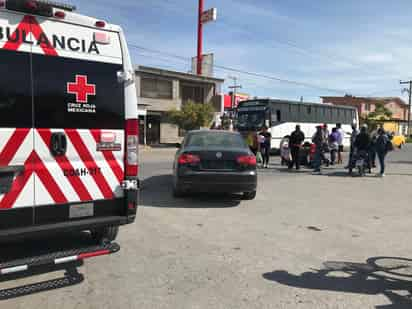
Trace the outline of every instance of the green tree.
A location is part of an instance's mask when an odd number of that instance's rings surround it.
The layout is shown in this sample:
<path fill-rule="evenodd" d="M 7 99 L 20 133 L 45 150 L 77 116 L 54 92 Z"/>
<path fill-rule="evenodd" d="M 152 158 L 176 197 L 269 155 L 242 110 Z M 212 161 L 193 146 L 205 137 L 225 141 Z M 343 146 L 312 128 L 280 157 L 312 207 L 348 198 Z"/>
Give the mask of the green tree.
<path fill-rule="evenodd" d="M 368 125 L 369 130 L 372 131 L 376 129 L 380 126 L 383 125 L 384 121 L 389 120 L 392 118 L 392 112 L 387 108 L 386 108 L 384 103 L 382 102 L 378 102 L 375 106 L 375 111 L 372 112 L 362 119 L 363 123 Z"/>
<path fill-rule="evenodd" d="M 200 104 L 189 101 L 182 106 L 181 110 L 172 110 L 167 113 L 167 117 L 170 123 L 174 124 L 187 131 L 198 129 L 201 127 L 209 127 L 213 119 L 214 113 L 214 107 L 210 104 Z"/>

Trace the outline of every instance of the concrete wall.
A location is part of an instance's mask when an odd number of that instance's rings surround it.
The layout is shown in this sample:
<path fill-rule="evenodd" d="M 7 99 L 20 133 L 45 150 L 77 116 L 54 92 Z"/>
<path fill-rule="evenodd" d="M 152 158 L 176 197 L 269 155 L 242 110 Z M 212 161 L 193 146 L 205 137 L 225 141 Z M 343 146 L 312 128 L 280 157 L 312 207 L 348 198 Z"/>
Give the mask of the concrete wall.
<path fill-rule="evenodd" d="M 167 144 L 180 143 L 182 139 L 182 138 L 178 136 L 178 127 L 174 125 L 165 122 L 161 122 L 160 129 L 160 143 L 163 144 Z"/>
<path fill-rule="evenodd" d="M 180 110 L 182 105 L 181 92 L 181 81 L 176 78 L 169 78 L 172 82 L 172 99 L 154 99 L 141 97 L 141 79 L 139 75 L 135 75 L 138 100 L 138 103 L 145 106 L 150 116 L 150 112 L 160 112 L 162 116 L 160 127 L 160 143 L 167 144 L 180 143 L 183 138 L 179 136 L 179 131 L 178 127 L 167 122 L 167 120 L 165 116 L 167 111 L 174 109 Z M 221 98 L 215 96 L 215 85 L 210 83 L 202 85 L 205 90 L 205 102 L 210 103 L 213 105 L 216 112 L 220 112 L 222 102 Z M 191 83 L 186 81 L 182 81 L 182 83 Z"/>
<path fill-rule="evenodd" d="M 154 99 L 141 97 L 141 91 L 140 76 L 136 76 L 136 85 L 138 100 L 139 104 L 148 105 L 147 110 L 152 111 L 156 111 L 161 112 L 168 111 L 174 109 L 180 109 L 181 105 L 180 92 L 180 86 L 178 80 L 172 80 L 173 86 L 172 90 L 173 96 L 171 100 L 167 99 Z"/>

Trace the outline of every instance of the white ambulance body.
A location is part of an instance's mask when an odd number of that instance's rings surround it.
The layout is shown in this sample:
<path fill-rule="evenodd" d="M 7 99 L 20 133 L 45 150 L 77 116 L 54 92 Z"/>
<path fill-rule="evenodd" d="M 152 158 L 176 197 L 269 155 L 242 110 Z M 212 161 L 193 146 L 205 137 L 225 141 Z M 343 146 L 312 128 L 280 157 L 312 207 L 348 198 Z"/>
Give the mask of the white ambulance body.
<path fill-rule="evenodd" d="M 72 7 L 43 0 L 0 0 L 0 239 L 27 235 L 35 233 L 71 230 L 90 230 L 96 238 L 114 240 L 119 225 L 132 223 L 136 216 L 138 189 L 138 134 L 136 89 L 133 77 L 133 69 L 125 39 L 121 28 L 96 19 L 74 13 Z"/>

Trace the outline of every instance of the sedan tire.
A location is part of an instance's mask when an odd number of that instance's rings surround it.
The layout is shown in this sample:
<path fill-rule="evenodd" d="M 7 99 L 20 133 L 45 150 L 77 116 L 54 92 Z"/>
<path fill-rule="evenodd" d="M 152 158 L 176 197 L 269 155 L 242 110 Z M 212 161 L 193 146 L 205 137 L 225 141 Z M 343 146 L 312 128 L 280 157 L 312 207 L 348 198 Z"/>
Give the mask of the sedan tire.
<path fill-rule="evenodd" d="M 254 200 L 256 198 L 256 194 L 257 192 L 255 191 L 251 191 L 253 192 L 244 192 L 243 195 L 243 200 Z"/>

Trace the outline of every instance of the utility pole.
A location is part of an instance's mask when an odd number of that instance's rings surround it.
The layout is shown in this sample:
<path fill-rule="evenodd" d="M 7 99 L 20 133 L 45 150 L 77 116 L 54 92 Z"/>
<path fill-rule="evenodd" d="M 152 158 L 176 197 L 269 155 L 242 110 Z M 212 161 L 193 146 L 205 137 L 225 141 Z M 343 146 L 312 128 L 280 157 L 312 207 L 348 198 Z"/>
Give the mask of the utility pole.
<path fill-rule="evenodd" d="M 197 54 L 197 67 L 196 69 L 197 75 L 202 75 L 202 68 L 203 60 L 202 62 L 203 54 L 203 25 L 210 22 L 215 21 L 216 21 L 217 17 L 217 10 L 216 8 L 212 8 L 208 10 L 204 11 L 204 0 L 199 0 L 198 15 L 198 31 Z"/>
<path fill-rule="evenodd" d="M 229 86 L 228 88 L 233 90 L 232 93 L 232 104 L 231 108 L 234 109 L 236 101 L 236 97 L 237 89 L 241 89 L 242 87 L 242 86 L 237 84 L 237 77 L 233 76 L 229 76 L 229 79 L 232 79 L 234 84 L 233 86 Z"/>
<path fill-rule="evenodd" d="M 197 75 L 202 75 L 202 60 L 203 30 L 203 24 L 202 19 L 204 8 L 204 0 L 199 0 L 199 4 L 198 21 L 198 36 L 197 55 Z"/>
<path fill-rule="evenodd" d="M 400 81 L 401 86 L 402 85 L 409 84 L 409 89 L 405 89 L 406 93 L 407 91 L 409 95 L 409 101 L 408 118 L 408 139 L 411 135 L 411 116 L 412 98 L 412 80 L 408 80 L 410 81 Z"/>

